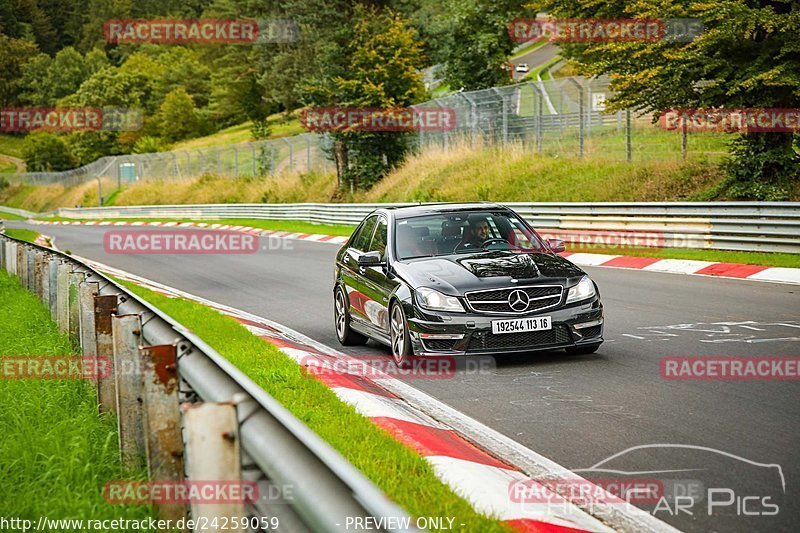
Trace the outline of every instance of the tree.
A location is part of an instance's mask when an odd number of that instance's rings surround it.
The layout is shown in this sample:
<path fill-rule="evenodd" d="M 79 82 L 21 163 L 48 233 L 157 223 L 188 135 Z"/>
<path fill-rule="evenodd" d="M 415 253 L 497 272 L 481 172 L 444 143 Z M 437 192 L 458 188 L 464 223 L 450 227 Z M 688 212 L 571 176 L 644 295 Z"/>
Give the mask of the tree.
<path fill-rule="evenodd" d="M 512 80 L 506 67 L 511 52 L 516 45 L 509 35 L 508 26 L 513 19 L 526 17 L 532 14 L 524 8 L 525 0 L 471 0 L 465 3 L 455 0 L 452 5 L 455 21 L 454 27 L 450 32 L 443 55 L 446 59 L 445 70 L 445 80 L 453 89 L 475 90 L 510 84 Z"/>
<path fill-rule="evenodd" d="M 534 4 L 556 18 L 697 18 L 703 21 L 704 31 L 691 42 L 658 41 L 573 43 L 562 46 L 563 54 L 573 60 L 581 71 L 589 75 L 610 74 L 616 95 L 609 103 L 609 109 L 632 108 L 657 115 L 670 108 L 800 108 L 800 4 L 793 0 L 709 0 L 704 2 L 652 0 L 629 2 L 599 3 L 591 0 L 543 0 Z M 742 134 L 733 144 L 732 159 L 728 167 L 729 195 L 781 200 L 800 179 L 800 158 L 791 133 L 751 133 Z"/>
<path fill-rule="evenodd" d="M 63 138 L 48 132 L 32 132 L 26 137 L 22 147 L 22 152 L 28 171 L 35 172 L 67 170 L 76 167 L 76 160 Z"/>
<path fill-rule="evenodd" d="M 178 88 L 167 95 L 155 118 L 159 128 L 161 137 L 170 142 L 174 142 L 198 135 L 200 127 L 200 123 L 197 114 L 197 110 L 191 97 L 184 88 Z"/>
<path fill-rule="evenodd" d="M 423 61 L 421 45 L 416 39 L 414 31 L 408 27 L 399 15 L 387 9 L 380 10 L 371 7 L 357 6 L 355 10 L 352 37 L 339 52 L 348 61 L 340 75 L 322 79 L 307 88 L 310 101 L 318 105 L 390 108 L 404 108 L 423 100 L 426 95 L 419 68 Z M 357 186 L 368 187 L 381 178 L 403 158 L 408 148 L 409 132 L 394 132 L 335 131 L 332 135 L 334 139 L 334 157 L 340 182 L 350 182 Z M 356 157 L 351 162 L 350 153 L 355 153 Z"/>
<path fill-rule="evenodd" d="M 22 87 L 20 83 L 24 64 L 39 52 L 35 44 L 27 40 L 11 38 L 0 34 L 0 81 L 0 107 L 9 107 L 19 103 L 19 97 Z"/>

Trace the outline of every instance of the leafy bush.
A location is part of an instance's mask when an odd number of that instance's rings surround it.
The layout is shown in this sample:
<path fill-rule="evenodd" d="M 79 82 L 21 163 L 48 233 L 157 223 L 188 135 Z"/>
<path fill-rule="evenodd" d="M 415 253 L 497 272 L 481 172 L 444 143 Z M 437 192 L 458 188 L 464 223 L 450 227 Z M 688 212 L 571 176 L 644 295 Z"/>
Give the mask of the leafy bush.
<path fill-rule="evenodd" d="M 23 155 L 28 171 L 34 172 L 67 170 L 77 166 L 77 161 L 70 148 L 63 138 L 48 132 L 34 132 L 27 136 L 22 147 Z"/>

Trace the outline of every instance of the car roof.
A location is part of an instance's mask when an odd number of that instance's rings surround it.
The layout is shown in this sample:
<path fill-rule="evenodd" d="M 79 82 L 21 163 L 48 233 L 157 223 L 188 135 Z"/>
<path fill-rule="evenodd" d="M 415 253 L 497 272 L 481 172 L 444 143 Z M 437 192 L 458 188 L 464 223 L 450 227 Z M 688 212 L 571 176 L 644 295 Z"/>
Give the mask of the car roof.
<path fill-rule="evenodd" d="M 384 209 L 388 212 L 391 212 L 394 217 L 399 219 L 419 216 L 429 214 L 453 213 L 469 211 L 499 209 L 507 210 L 508 208 L 499 204 L 491 202 L 480 202 L 476 203 L 434 203 L 397 207 L 388 207 Z"/>

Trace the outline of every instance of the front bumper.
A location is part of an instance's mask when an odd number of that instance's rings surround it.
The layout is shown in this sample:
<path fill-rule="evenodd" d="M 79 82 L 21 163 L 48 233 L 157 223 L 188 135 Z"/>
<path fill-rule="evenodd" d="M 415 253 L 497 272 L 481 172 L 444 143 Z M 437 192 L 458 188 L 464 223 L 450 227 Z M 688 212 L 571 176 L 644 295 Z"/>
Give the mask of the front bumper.
<path fill-rule="evenodd" d="M 477 355 L 539 351 L 599 344 L 603 342 L 603 312 L 599 296 L 582 303 L 530 315 L 486 315 L 474 313 L 440 313 L 422 312 L 415 308 L 414 318 L 408 319 L 413 350 L 416 355 Z M 553 329 L 539 332 L 492 334 L 491 325 L 492 320 L 538 317 L 536 316 L 551 316 Z"/>

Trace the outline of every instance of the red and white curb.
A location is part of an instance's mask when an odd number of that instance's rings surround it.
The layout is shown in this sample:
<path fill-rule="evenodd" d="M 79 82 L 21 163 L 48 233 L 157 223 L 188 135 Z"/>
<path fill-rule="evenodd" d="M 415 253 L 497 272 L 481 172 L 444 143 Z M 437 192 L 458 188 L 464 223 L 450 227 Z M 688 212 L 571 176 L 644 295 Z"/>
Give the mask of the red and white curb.
<path fill-rule="evenodd" d="M 720 277 L 724 278 L 783 283 L 800 284 L 800 268 L 771 267 L 756 265 L 676 259 L 662 259 L 646 257 L 568 252 L 560 254 L 577 265 L 582 266 L 630 269 L 666 273 Z M 347 237 L 316 234 L 275 231 L 251 227 L 197 222 L 179 222 L 119 221 L 47 221 L 29 220 L 35 224 L 118 226 L 192 227 L 233 231 L 237 231 L 265 237 L 300 240 L 341 245 L 347 242 Z"/>
<path fill-rule="evenodd" d="M 439 479 L 467 501 L 479 512 L 505 522 L 517 531 L 545 533 L 608 532 L 616 531 L 674 533 L 679 531 L 647 513 L 597 488 L 597 493 L 605 494 L 603 503 L 591 502 L 592 514 L 548 489 L 546 480 L 582 480 L 577 475 L 401 381 L 385 374 L 372 378 L 362 374 L 338 373 L 315 375 L 343 401 L 426 459 Z M 91 266 L 112 275 L 138 284 L 165 296 L 185 298 L 215 309 L 239 321 L 254 334 L 278 347 L 282 352 L 299 363 L 308 364 L 312 358 L 318 365 L 343 360 L 358 364 L 354 358 L 317 342 L 298 332 L 269 320 L 84 258 L 78 258 Z M 515 481 L 536 486 L 540 493 L 553 496 L 549 503 L 519 502 L 512 499 L 510 489 Z M 525 469 L 513 465 L 526 464 Z"/>

